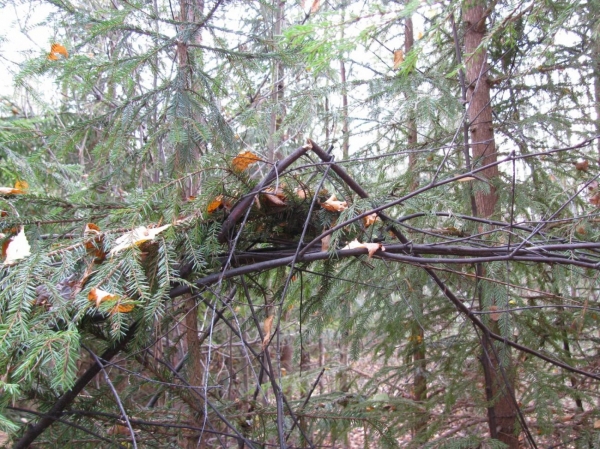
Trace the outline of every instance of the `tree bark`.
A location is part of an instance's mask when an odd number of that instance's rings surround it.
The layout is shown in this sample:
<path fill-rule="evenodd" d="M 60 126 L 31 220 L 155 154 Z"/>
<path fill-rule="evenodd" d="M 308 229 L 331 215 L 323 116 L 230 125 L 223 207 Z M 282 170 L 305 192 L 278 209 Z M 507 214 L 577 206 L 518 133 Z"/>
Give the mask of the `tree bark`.
<path fill-rule="evenodd" d="M 413 389 L 413 400 L 421 404 L 427 399 L 427 380 L 425 376 L 426 368 L 426 352 L 424 331 L 418 320 L 415 319 L 411 329 L 411 341 L 413 345 L 413 351 L 412 355 L 414 368 Z M 407 142 L 409 150 L 409 169 L 411 177 L 410 190 L 413 191 L 417 189 L 419 185 L 419 178 L 417 168 L 417 155 L 413 152 L 417 143 L 417 126 L 414 109 L 410 111 L 406 124 L 407 130 Z M 414 43 L 414 31 L 412 17 L 405 18 L 405 33 L 404 52 L 406 56 L 412 50 Z M 412 431 L 417 440 L 427 431 L 428 413 L 418 413 Z M 423 304 L 419 303 L 420 315 L 423 316 Z M 423 286 L 419 283 L 416 287 L 423 291 Z"/>
<path fill-rule="evenodd" d="M 485 0 L 466 0 L 463 7 L 464 19 L 466 30 L 464 40 L 465 44 L 467 85 L 468 117 L 470 124 L 470 131 L 473 168 L 495 162 L 497 159 L 492 122 L 492 110 L 490 100 L 490 87 L 488 83 L 488 75 L 487 52 L 481 45 L 486 29 L 487 12 Z M 475 194 L 478 214 L 482 217 L 489 217 L 493 215 L 497 202 L 496 188 L 490 183 L 488 188 L 476 189 Z M 482 171 L 479 175 L 484 178 L 491 181 L 498 177 L 498 168 L 495 166 Z"/>
<path fill-rule="evenodd" d="M 487 50 L 481 45 L 486 31 L 486 20 L 489 13 L 485 0 L 465 0 L 463 4 L 463 14 L 465 26 L 464 44 L 465 43 L 468 113 L 473 168 L 495 162 L 497 159 L 492 121 L 492 114 L 490 88 L 488 77 Z M 493 343 L 489 336 L 484 334 L 482 338 L 483 352 L 481 359 L 486 385 L 486 398 L 488 402 L 488 423 L 491 437 L 497 439 L 515 449 L 519 447 L 518 436 L 516 432 L 516 412 L 513 395 L 514 389 L 514 379 L 509 354 L 507 358 L 509 362 L 502 365 L 499 355 L 500 348 Z M 499 199 L 493 181 L 498 178 L 498 167 L 494 166 L 483 171 L 479 174 L 490 183 L 482 188 L 474 189 L 476 212 L 481 217 L 490 218 L 494 213 Z M 480 285 L 478 289 L 480 307 L 485 307 L 484 292 Z M 490 320 L 488 324 L 492 332 L 499 334 L 498 322 Z M 478 266 L 478 274 L 484 276 L 484 266 Z"/>

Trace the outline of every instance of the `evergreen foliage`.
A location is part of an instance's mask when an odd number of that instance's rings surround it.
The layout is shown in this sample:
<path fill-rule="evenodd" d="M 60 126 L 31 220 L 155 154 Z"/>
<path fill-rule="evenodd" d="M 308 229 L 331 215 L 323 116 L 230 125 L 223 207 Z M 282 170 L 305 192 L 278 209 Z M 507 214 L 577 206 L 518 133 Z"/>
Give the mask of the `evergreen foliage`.
<path fill-rule="evenodd" d="M 101 2 L 52 0 L 48 17 L 22 9 L 23 2 L 13 2 L 23 34 L 44 29 L 48 41 L 35 40 L 37 50 L 9 68 L 14 74 L 14 92 L 4 94 L 0 108 L 0 225 L 3 264 L 0 268 L 0 447 L 131 447 L 393 447 L 468 448 L 600 446 L 598 323 L 600 99 L 600 33 L 597 2 L 464 1 L 427 4 L 418 1 L 358 2 L 124 1 Z M 492 137 L 498 176 L 490 176 L 473 150 L 478 130 L 471 115 L 474 100 L 466 76 L 478 54 L 488 59 L 477 81 L 491 89 Z M 477 27 L 466 20 L 468 10 L 485 6 L 483 39 L 474 54 L 465 54 L 465 35 Z M 476 198 L 497 196 L 491 217 L 477 213 Z M 492 424 L 508 417 L 514 435 L 504 436 Z M 380 244 L 376 251 L 352 247 L 352 242 Z M 11 261 L 9 253 L 19 250 L 24 256 Z"/>

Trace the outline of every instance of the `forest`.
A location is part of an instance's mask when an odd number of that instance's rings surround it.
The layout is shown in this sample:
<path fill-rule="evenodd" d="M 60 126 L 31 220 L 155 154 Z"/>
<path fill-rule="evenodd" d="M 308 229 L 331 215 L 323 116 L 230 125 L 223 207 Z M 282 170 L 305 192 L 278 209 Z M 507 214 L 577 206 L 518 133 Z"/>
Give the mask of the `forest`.
<path fill-rule="evenodd" d="M 600 448 L 600 203 L 600 2 L 589 0 L 2 0 L 0 123 L 0 448 L 281 448 L 436 448 L 443 449 Z"/>

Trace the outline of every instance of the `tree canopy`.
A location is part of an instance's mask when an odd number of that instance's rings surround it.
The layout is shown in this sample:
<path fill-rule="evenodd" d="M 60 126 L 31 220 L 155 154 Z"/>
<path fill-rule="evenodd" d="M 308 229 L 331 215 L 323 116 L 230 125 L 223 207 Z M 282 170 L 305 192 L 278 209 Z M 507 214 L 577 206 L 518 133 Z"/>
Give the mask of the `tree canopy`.
<path fill-rule="evenodd" d="M 0 102 L 0 366 L 0 447 L 289 448 L 352 447 L 501 448 L 600 447 L 599 277 L 600 261 L 600 5 L 594 1 L 368 1 L 110 0 L 6 0 L 18 19 L 5 29 L 4 42 L 17 32 L 28 39 L 22 50 L 3 47 L 0 52 L 13 83 Z"/>

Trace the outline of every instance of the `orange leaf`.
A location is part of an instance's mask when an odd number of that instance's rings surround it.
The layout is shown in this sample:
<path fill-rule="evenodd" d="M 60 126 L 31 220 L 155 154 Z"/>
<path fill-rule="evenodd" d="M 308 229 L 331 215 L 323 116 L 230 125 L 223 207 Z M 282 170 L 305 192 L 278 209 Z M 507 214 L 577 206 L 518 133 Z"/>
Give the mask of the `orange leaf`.
<path fill-rule="evenodd" d="M 224 208 L 228 210 L 231 208 L 231 204 L 228 200 L 224 199 L 223 195 L 218 195 L 214 200 L 210 202 L 207 208 L 207 213 L 211 214 L 220 209 Z"/>
<path fill-rule="evenodd" d="M 100 229 L 96 224 L 92 223 L 87 223 L 84 232 L 84 234 L 90 233 L 95 234 L 100 234 Z"/>
<path fill-rule="evenodd" d="M 343 248 L 342 250 L 359 248 L 363 248 L 367 249 L 370 259 L 378 250 L 385 251 L 385 247 L 380 243 L 369 243 L 371 242 L 363 243 L 359 242 L 355 239 Z"/>
<path fill-rule="evenodd" d="M 111 300 L 115 300 L 119 298 L 119 296 L 100 289 L 96 287 L 93 287 L 88 294 L 88 300 L 96 302 L 96 307 L 99 307 L 100 303 Z"/>
<path fill-rule="evenodd" d="M 404 60 L 404 56 L 403 51 L 399 49 L 394 51 L 394 60 L 393 69 L 396 70 L 398 69 Z"/>
<path fill-rule="evenodd" d="M 47 55 L 47 59 L 50 60 L 54 61 L 59 59 L 59 58 L 56 54 L 52 53 L 50 53 Z"/>
<path fill-rule="evenodd" d="M 57 43 L 53 43 L 51 46 L 51 51 L 50 55 L 54 55 L 56 59 L 48 57 L 54 60 L 59 58 L 55 55 L 62 55 L 63 57 L 68 58 L 68 53 L 66 48 L 62 45 Z"/>
<path fill-rule="evenodd" d="M 320 0 L 313 0 L 313 2 L 311 8 L 311 13 L 316 13 L 318 10 L 320 6 Z"/>
<path fill-rule="evenodd" d="M 241 152 L 232 160 L 232 164 L 233 168 L 237 171 L 243 171 L 251 165 L 259 161 L 261 161 L 260 157 L 248 150 L 246 150 Z"/>
<path fill-rule="evenodd" d="M 14 188 L 22 192 L 26 191 L 29 187 L 28 183 L 24 180 L 17 180 L 15 183 Z"/>
<path fill-rule="evenodd" d="M 0 187 L 0 194 L 4 195 L 8 195 L 21 194 L 25 193 L 28 188 L 28 183 L 25 181 L 21 180 L 17 180 L 15 183 L 14 187 Z"/>
<path fill-rule="evenodd" d="M 321 207 L 322 207 L 327 210 L 331 211 L 335 211 L 339 212 L 343 211 L 347 209 L 347 202 L 345 201 L 338 201 L 335 195 L 332 195 L 329 199 L 322 203 L 321 202 Z"/>
<path fill-rule="evenodd" d="M 135 307 L 135 305 L 133 304 L 119 304 L 117 305 L 111 309 L 110 314 L 113 315 L 116 313 L 128 313 L 132 311 Z"/>

